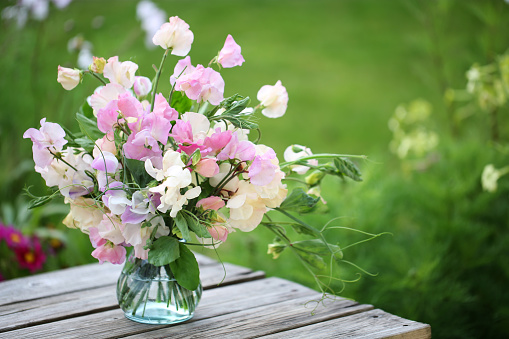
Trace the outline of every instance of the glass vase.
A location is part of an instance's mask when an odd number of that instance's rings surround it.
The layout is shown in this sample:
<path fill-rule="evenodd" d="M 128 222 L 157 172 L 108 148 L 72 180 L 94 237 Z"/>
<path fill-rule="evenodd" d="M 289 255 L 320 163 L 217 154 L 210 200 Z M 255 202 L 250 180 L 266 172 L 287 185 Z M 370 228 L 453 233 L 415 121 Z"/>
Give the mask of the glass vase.
<path fill-rule="evenodd" d="M 147 260 L 137 259 L 131 252 L 126 262 L 117 283 L 117 298 L 120 306 L 127 318 L 137 322 L 149 324 L 173 324 L 185 321 L 193 317 L 195 309 L 202 295 L 202 289 L 201 282 L 196 290 L 192 291 L 180 286 L 174 277 L 172 273 L 169 265 L 161 266 L 155 266 L 151 264 Z"/>

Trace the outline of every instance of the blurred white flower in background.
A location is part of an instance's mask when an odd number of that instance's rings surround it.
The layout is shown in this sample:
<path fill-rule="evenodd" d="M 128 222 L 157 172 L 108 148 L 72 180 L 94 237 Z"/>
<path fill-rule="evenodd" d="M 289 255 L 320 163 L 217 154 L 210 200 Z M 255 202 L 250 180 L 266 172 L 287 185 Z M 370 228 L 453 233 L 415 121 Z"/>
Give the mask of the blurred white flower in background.
<path fill-rule="evenodd" d="M 22 28 L 26 25 L 29 15 L 34 19 L 38 21 L 42 21 L 46 19 L 49 13 L 49 0 L 19 0 L 16 5 L 6 7 L 2 12 L 2 19 L 7 20 L 15 20 L 18 28 Z M 51 0 L 57 8 L 60 9 L 67 7 L 72 0 Z"/>
<path fill-rule="evenodd" d="M 137 19 L 141 21 L 141 25 L 142 29 L 146 32 L 145 42 L 146 48 L 152 49 L 156 47 L 152 42 L 152 38 L 158 30 L 168 19 L 166 12 L 157 7 L 154 3 L 148 0 L 143 0 L 138 3 L 136 10 L 136 15 Z"/>

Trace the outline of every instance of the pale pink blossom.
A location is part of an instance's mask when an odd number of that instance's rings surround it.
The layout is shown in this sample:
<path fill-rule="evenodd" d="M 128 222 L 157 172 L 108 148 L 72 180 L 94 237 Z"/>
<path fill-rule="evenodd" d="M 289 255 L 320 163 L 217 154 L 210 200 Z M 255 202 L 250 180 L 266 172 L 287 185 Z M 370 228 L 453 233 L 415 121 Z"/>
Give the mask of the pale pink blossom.
<path fill-rule="evenodd" d="M 232 169 L 232 165 L 226 162 L 219 165 L 219 173 L 209 179 L 209 182 L 212 187 L 217 187 L 220 183 L 224 181 L 225 177 L 229 174 Z M 238 188 L 239 180 L 238 176 L 234 176 L 230 181 L 229 179 L 223 187 L 221 191 L 235 192 Z"/>
<path fill-rule="evenodd" d="M 190 56 L 186 56 L 185 58 L 178 61 L 174 69 L 174 73 L 173 74 L 170 78 L 170 84 L 173 86 L 175 83 L 177 78 L 178 78 L 183 75 L 188 74 L 194 71 L 196 67 L 192 66 Z"/>
<path fill-rule="evenodd" d="M 118 216 L 108 213 L 110 214 L 104 214 L 102 219 L 100 223 L 96 225 L 97 232 L 100 237 L 111 242 L 116 245 L 124 243 L 125 239 L 122 233 L 125 227 Z"/>
<path fill-rule="evenodd" d="M 210 135 L 210 136 L 205 138 L 204 144 L 210 151 L 212 154 L 216 155 L 229 143 L 232 137 L 232 132 L 229 130 L 222 132 L 220 128 L 216 128 L 215 132 Z"/>
<path fill-rule="evenodd" d="M 218 58 L 218 62 L 225 68 L 229 68 L 237 66 L 241 66 L 245 60 L 241 54 L 241 48 L 235 41 L 231 35 L 228 35 L 226 40 L 224 46 L 219 53 Z"/>
<path fill-rule="evenodd" d="M 286 111 L 288 102 L 288 94 L 285 87 L 282 85 L 279 79 L 274 86 L 268 85 L 262 86 L 257 94 L 257 98 L 260 102 L 262 107 L 263 105 L 262 114 L 270 118 L 276 118 L 280 117 L 284 115 Z"/>
<path fill-rule="evenodd" d="M 171 54 L 179 56 L 185 56 L 189 53 L 194 37 L 193 33 L 190 30 L 188 24 L 177 16 L 169 17 L 169 22 L 164 23 L 155 34 L 152 40 L 155 45 L 158 45 L 165 49 L 171 48 Z"/>
<path fill-rule="evenodd" d="M 144 129 L 137 133 L 131 133 L 123 147 L 124 152 L 126 157 L 130 159 L 134 159 L 144 161 L 148 159 L 161 158 L 162 152 L 156 139 L 152 136 L 148 130 Z"/>
<path fill-rule="evenodd" d="M 160 116 L 165 118 L 166 120 L 171 121 L 177 120 L 179 115 L 177 111 L 174 109 L 170 107 L 168 102 L 161 93 L 158 93 L 155 98 L 155 101 L 153 113 L 157 116 Z"/>
<path fill-rule="evenodd" d="M 134 85 L 133 84 L 133 89 L 135 93 L 138 97 L 143 97 L 147 95 L 151 90 L 152 88 L 152 84 L 149 78 L 142 76 L 135 76 Z"/>
<path fill-rule="evenodd" d="M 67 90 L 71 90 L 77 86 L 80 83 L 82 75 L 81 71 L 76 69 L 73 69 L 62 67 L 59 64 L 58 69 L 58 74 L 57 81 L 61 84 L 63 88 Z"/>
<path fill-rule="evenodd" d="M 40 120 L 41 128 L 38 130 L 34 128 L 30 128 L 24 133 L 23 138 L 30 138 L 33 143 L 33 156 L 36 166 L 44 168 L 50 165 L 53 159 L 53 155 L 51 154 L 49 148 L 53 153 L 61 151 L 63 147 L 68 141 L 64 139 L 66 134 L 62 127 L 59 124 L 55 123 L 46 122 L 46 117 Z"/>
<path fill-rule="evenodd" d="M 275 153 L 270 147 L 264 154 L 256 156 L 253 161 L 249 168 L 248 172 L 251 183 L 258 186 L 262 186 L 266 185 L 272 181 L 279 167 L 271 161 L 277 157 Z"/>
<path fill-rule="evenodd" d="M 207 101 L 214 105 L 218 105 L 223 100 L 224 88 L 225 84 L 224 81 L 219 73 L 208 67 L 206 68 L 199 64 L 192 72 L 183 75 L 178 78 L 175 83 L 175 90 L 180 91 L 185 91 L 187 97 L 198 102 Z"/>
<path fill-rule="evenodd" d="M 117 154 L 117 151 L 116 146 L 114 140 L 114 136 L 113 132 L 112 130 L 102 138 L 95 141 L 95 143 L 96 147 L 94 147 L 93 154 L 94 158 L 98 157 L 101 151 L 104 151 L 109 152 L 113 154 Z"/>
<path fill-rule="evenodd" d="M 212 158 L 202 158 L 198 163 L 195 168 L 195 171 L 201 175 L 205 177 L 212 177 L 218 174 L 219 172 L 219 167 L 216 161 L 218 161 L 216 159 Z"/>
<path fill-rule="evenodd" d="M 214 240 L 220 241 L 221 242 L 225 242 L 229 233 L 229 231 L 227 227 L 218 225 L 214 225 L 212 226 L 207 228 L 207 230 Z"/>
<path fill-rule="evenodd" d="M 131 88 L 133 86 L 135 79 L 135 73 L 138 68 L 138 65 L 130 61 L 120 62 L 117 55 L 109 58 L 106 65 L 104 67 L 103 74 L 106 78 L 110 80 L 110 83 L 118 84 L 127 89 Z"/>
<path fill-rule="evenodd" d="M 127 194 L 123 183 L 116 181 L 109 184 L 104 193 L 102 197 L 102 200 L 105 206 L 109 208 L 112 213 L 116 215 L 121 215 L 125 212 L 126 208 L 132 204 L 131 200 L 127 199 Z"/>
<path fill-rule="evenodd" d="M 242 161 L 252 161 L 256 154 L 255 146 L 252 142 L 245 140 L 239 141 L 238 138 L 237 133 L 234 133 L 232 137 L 228 143 L 223 149 L 217 156 L 218 160 L 238 159 Z"/>
<path fill-rule="evenodd" d="M 106 107 L 112 100 L 117 100 L 120 94 L 129 93 L 123 86 L 116 84 L 110 83 L 106 85 L 98 87 L 94 92 L 94 94 L 90 97 L 89 104 L 93 109 L 96 116 L 99 109 Z"/>
<path fill-rule="evenodd" d="M 115 264 L 124 264 L 126 257 L 126 249 L 122 246 L 112 244 L 107 242 L 102 245 L 97 247 L 91 254 L 94 258 L 98 259 L 100 264 L 106 261 Z"/>
<path fill-rule="evenodd" d="M 168 235 L 169 233 L 169 227 L 165 225 L 163 218 L 161 216 L 157 216 L 150 214 L 147 218 L 151 220 L 151 227 L 141 227 L 141 224 L 126 224 L 122 232 L 127 244 L 128 244 L 134 247 L 135 255 L 137 258 L 144 259 L 148 259 L 148 251 L 143 248 L 146 244 L 146 243 L 155 227 L 157 227 L 157 230 L 155 236 L 157 238 Z"/>
<path fill-rule="evenodd" d="M 222 198 L 221 198 L 217 196 L 211 196 L 206 198 L 205 198 L 198 201 L 196 205 L 198 207 L 202 206 L 201 207 L 205 210 L 214 210 L 216 211 L 225 206 L 225 203 Z"/>

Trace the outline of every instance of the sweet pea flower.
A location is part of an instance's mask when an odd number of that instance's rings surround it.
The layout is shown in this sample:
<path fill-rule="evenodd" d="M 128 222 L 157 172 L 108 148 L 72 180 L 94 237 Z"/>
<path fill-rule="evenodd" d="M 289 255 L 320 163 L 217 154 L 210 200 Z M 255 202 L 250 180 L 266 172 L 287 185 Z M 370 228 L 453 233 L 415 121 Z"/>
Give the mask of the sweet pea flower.
<path fill-rule="evenodd" d="M 126 158 L 144 161 L 148 159 L 160 158 L 162 153 L 157 140 L 151 135 L 149 130 L 144 129 L 137 133 L 131 133 L 123 147 Z"/>
<path fill-rule="evenodd" d="M 196 67 L 192 66 L 190 56 L 186 56 L 185 58 L 178 61 L 174 69 L 174 73 L 173 74 L 170 78 L 170 84 L 173 86 L 175 83 L 177 78 L 178 78 L 183 75 L 188 74 L 194 71 Z"/>
<path fill-rule="evenodd" d="M 155 204 L 152 200 L 153 193 L 149 196 L 145 193 L 141 191 L 136 191 L 132 197 L 132 201 L 129 205 L 131 206 L 126 209 L 121 218 L 122 222 L 132 224 L 138 224 L 144 221 L 147 217 L 149 213 L 155 213 Z"/>
<path fill-rule="evenodd" d="M 232 169 L 232 165 L 226 162 L 219 165 L 219 173 L 209 179 L 209 182 L 212 187 L 217 187 L 224 179 L 230 172 Z M 235 192 L 238 188 L 239 180 L 238 176 L 235 176 L 225 184 L 221 190 L 224 191 L 222 190 L 229 192 Z"/>
<path fill-rule="evenodd" d="M 125 240 L 122 232 L 124 229 L 125 225 L 123 224 L 118 216 L 109 213 L 103 215 L 102 221 L 95 227 L 99 236 L 103 239 L 107 240 L 111 242 L 116 245 L 122 244 Z"/>
<path fill-rule="evenodd" d="M 100 155 L 101 151 L 105 151 L 109 152 L 113 154 L 117 154 L 117 151 L 116 146 L 114 140 L 114 136 L 113 131 L 108 132 L 103 138 L 96 140 L 95 145 L 93 152 L 93 157 L 96 158 Z"/>
<path fill-rule="evenodd" d="M 121 215 L 125 212 L 126 208 L 132 204 L 131 200 L 127 199 L 127 194 L 124 190 L 124 187 L 123 183 L 117 181 L 109 184 L 102 197 L 102 200 L 105 206 L 109 208 L 111 212 L 115 215 Z"/>
<path fill-rule="evenodd" d="M 126 250 L 124 246 L 116 245 L 110 242 L 107 242 L 102 245 L 97 247 L 91 254 L 94 258 L 99 259 L 99 264 L 103 264 L 105 261 L 109 262 L 113 264 L 124 264 L 126 257 Z"/>
<path fill-rule="evenodd" d="M 193 33 L 190 30 L 188 24 L 177 16 L 169 17 L 169 22 L 164 23 L 155 34 L 152 40 L 155 45 L 158 45 L 165 49 L 171 48 L 171 54 L 179 56 L 185 56 L 189 53 L 194 37 Z"/>
<path fill-rule="evenodd" d="M 198 207 L 202 206 L 201 207 L 205 210 L 213 210 L 217 211 L 221 208 L 225 206 L 225 203 L 222 198 L 221 198 L 217 196 L 211 196 L 206 198 L 205 198 L 198 201 L 196 205 Z"/>
<path fill-rule="evenodd" d="M 67 90 L 71 90 L 77 86 L 80 82 L 82 77 L 82 73 L 81 71 L 77 69 L 73 69 L 62 67 L 59 64 L 58 69 L 58 74 L 57 81 L 61 84 L 63 88 Z"/>
<path fill-rule="evenodd" d="M 260 198 L 255 188 L 255 186 L 246 181 L 242 180 L 239 183 L 237 192 L 231 197 L 226 206 L 230 211 L 230 217 L 228 220 L 229 225 L 235 228 L 237 228 L 244 232 L 249 232 L 255 229 L 259 225 L 263 218 L 263 217 L 267 210 L 266 206 Z"/>
<path fill-rule="evenodd" d="M 279 167 L 276 163 L 275 165 L 272 160 L 275 159 L 277 160 L 275 152 L 270 148 L 266 146 L 266 152 L 260 155 L 257 155 L 250 166 L 248 172 L 251 183 L 258 186 L 263 186 L 269 184 L 273 179 Z"/>
<path fill-rule="evenodd" d="M 226 40 L 224 46 L 219 53 L 218 58 L 218 62 L 221 66 L 225 68 L 229 68 L 237 66 L 241 66 L 245 60 L 241 54 L 241 47 L 236 43 L 231 35 L 228 35 Z"/>
<path fill-rule="evenodd" d="M 70 228 L 79 228 L 83 233 L 88 233 L 88 228 L 95 227 L 102 221 L 103 217 L 103 212 L 99 208 L 96 203 L 93 199 L 80 197 L 76 199 L 65 198 L 64 202 L 70 204 L 70 212 L 63 221 L 64 225 Z"/>
<path fill-rule="evenodd" d="M 50 165 L 54 156 L 51 154 L 49 149 L 51 148 L 53 153 L 61 151 L 63 147 L 68 141 L 64 139 L 66 134 L 62 127 L 59 124 L 55 123 L 46 122 L 46 118 L 40 119 L 41 128 L 38 130 L 34 128 L 30 128 L 23 134 L 23 138 L 30 138 L 33 143 L 33 156 L 36 166 L 44 168 Z"/>
<path fill-rule="evenodd" d="M 94 111 L 94 115 L 97 116 L 97 111 L 105 107 L 113 100 L 117 100 L 120 95 L 126 93 L 130 93 L 122 86 L 118 84 L 112 83 L 107 84 L 107 85 L 96 88 L 93 95 L 91 95 L 87 101 Z"/>
<path fill-rule="evenodd" d="M 228 236 L 229 232 L 228 228 L 225 226 L 215 225 L 211 227 L 207 227 L 207 230 L 214 240 L 220 241 L 221 243 L 226 241 Z"/>
<path fill-rule="evenodd" d="M 135 93 L 138 97 L 143 97 L 147 95 L 151 90 L 152 88 L 152 84 L 149 78 L 142 76 L 135 76 L 134 84 L 133 89 Z"/>
<path fill-rule="evenodd" d="M 223 149 L 217 156 L 218 160 L 238 159 L 242 161 L 252 161 L 256 154 L 255 146 L 252 142 L 245 140 L 239 141 L 238 138 L 237 133 L 233 133 L 232 137 L 228 143 Z"/>
<path fill-rule="evenodd" d="M 282 85 L 279 79 L 274 86 L 266 85 L 261 87 L 257 94 L 257 98 L 260 102 L 262 107 L 263 105 L 262 114 L 270 118 L 276 118 L 280 117 L 284 115 L 286 111 L 288 102 L 288 94 L 285 87 Z"/>
<path fill-rule="evenodd" d="M 198 102 L 207 101 L 214 105 L 218 105 L 223 99 L 224 88 L 225 84 L 224 81 L 219 73 L 208 67 L 206 68 L 202 65 L 198 65 L 193 71 L 180 76 L 175 83 L 175 90 L 180 91 L 185 91 L 187 97 Z"/>
<path fill-rule="evenodd" d="M 196 164 L 195 171 L 201 175 L 205 177 L 212 177 L 218 174 L 219 172 L 219 167 L 216 161 L 218 161 L 216 159 L 212 158 L 206 158 L 202 159 Z"/>
<path fill-rule="evenodd" d="M 146 243 L 155 227 L 157 227 L 155 238 L 168 235 L 170 230 L 168 226 L 165 225 L 164 220 L 161 216 L 156 216 L 153 214 L 149 214 L 146 219 L 151 220 L 151 227 L 141 227 L 141 224 L 126 224 L 122 232 L 128 244 L 134 247 L 135 255 L 137 258 L 144 259 L 148 259 L 148 251 L 143 248 L 146 244 Z"/>
<path fill-rule="evenodd" d="M 308 148 L 304 146 L 295 144 L 296 145 L 291 145 L 286 148 L 284 152 L 284 159 L 288 162 L 295 161 L 301 158 L 313 155 L 312 151 Z M 294 165 L 290 168 L 295 172 L 302 175 L 306 173 L 309 169 L 309 166 L 298 165 Z M 310 165 L 317 166 L 319 161 L 316 159 L 311 159 L 306 162 Z"/>
<path fill-rule="evenodd" d="M 105 64 L 106 66 L 106 61 L 103 57 L 99 57 L 93 56 L 92 59 L 93 60 L 91 65 L 90 66 L 90 70 L 93 72 L 100 74 L 102 74 L 104 70 Z"/>
<path fill-rule="evenodd" d="M 133 86 L 135 79 L 135 73 L 138 68 L 138 65 L 130 61 L 120 62 L 117 55 L 109 58 L 106 65 L 104 67 L 103 74 L 106 78 L 110 80 L 110 83 L 118 84 L 127 89 L 131 88 Z"/>

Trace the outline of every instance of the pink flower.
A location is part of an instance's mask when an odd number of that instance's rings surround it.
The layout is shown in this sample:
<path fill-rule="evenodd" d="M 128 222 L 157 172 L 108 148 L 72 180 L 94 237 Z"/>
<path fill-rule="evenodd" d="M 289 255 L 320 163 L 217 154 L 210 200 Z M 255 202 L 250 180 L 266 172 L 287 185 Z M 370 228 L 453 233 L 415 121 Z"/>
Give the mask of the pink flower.
<path fill-rule="evenodd" d="M 214 210 L 216 211 L 225 206 L 225 203 L 220 197 L 216 196 L 209 196 L 211 197 L 204 198 L 197 202 L 196 206 L 199 207 L 201 206 L 204 210 Z"/>
<path fill-rule="evenodd" d="M 155 101 L 153 113 L 157 116 L 159 116 L 163 117 L 167 120 L 170 121 L 174 121 L 178 119 L 178 112 L 174 109 L 170 107 L 168 103 L 164 97 L 161 93 L 158 93 L 155 98 Z"/>
<path fill-rule="evenodd" d="M 163 24 L 155 34 L 152 40 L 155 45 L 158 45 L 165 49 L 171 48 L 171 54 L 179 56 L 184 56 L 188 54 L 191 48 L 192 43 L 194 39 L 194 35 L 190 30 L 188 24 L 177 16 L 169 17 L 169 22 Z"/>
<path fill-rule="evenodd" d="M 137 133 L 130 134 L 126 142 L 123 147 L 125 154 L 126 158 L 146 161 L 144 160 L 155 158 L 161 158 L 162 152 L 156 139 L 151 135 L 149 130 L 144 129 Z"/>
<path fill-rule="evenodd" d="M 256 154 L 255 146 L 252 142 L 245 140 L 239 142 L 237 134 L 235 132 L 229 142 L 217 156 L 218 160 L 238 159 L 242 161 L 252 161 Z"/>
<path fill-rule="evenodd" d="M 207 232 L 208 231 L 212 237 L 212 238 L 218 241 L 225 242 L 229 233 L 229 230 L 224 226 L 215 225 L 207 228 Z"/>
<path fill-rule="evenodd" d="M 213 134 L 209 137 L 207 137 L 204 141 L 204 145 L 208 147 L 210 150 L 210 152 L 217 155 L 230 141 L 232 137 L 232 132 L 229 130 L 222 132 L 220 128 L 217 128 Z"/>
<path fill-rule="evenodd" d="M 55 123 L 46 122 L 46 117 L 40 120 L 41 127 L 39 130 L 32 128 L 29 129 L 24 133 L 23 138 L 30 138 L 33 143 L 33 156 L 35 164 L 39 167 L 44 168 L 50 165 L 53 159 L 53 156 L 48 149 L 51 148 L 53 153 L 61 151 L 63 147 L 68 141 L 64 139 L 65 133 L 61 126 Z"/>
<path fill-rule="evenodd" d="M 231 35 L 228 35 L 226 40 L 224 46 L 219 53 L 218 62 L 225 68 L 230 68 L 236 66 L 241 66 L 245 60 L 241 54 L 241 47 L 236 43 Z"/>
<path fill-rule="evenodd" d="M 107 172 L 111 174 L 115 173 L 116 169 L 117 169 L 119 164 L 118 160 L 114 154 L 105 151 L 94 159 L 91 166 L 95 169 L 100 171 Z"/>
<path fill-rule="evenodd" d="M 28 247 L 29 245 L 29 239 L 24 236 L 21 231 L 17 229 L 12 226 L 7 226 L 9 227 L 2 227 L 2 235 L 1 240 L 3 238 L 6 242 L 8 247 L 12 249 L 14 249 L 18 247 Z"/>
<path fill-rule="evenodd" d="M 62 67 L 59 64 L 58 69 L 58 74 L 57 81 L 61 84 L 63 88 L 67 90 L 71 90 L 74 88 L 80 83 L 81 79 L 81 71 L 76 69 L 73 69 Z"/>
<path fill-rule="evenodd" d="M 151 90 L 152 88 L 152 84 L 149 78 L 141 76 L 135 76 L 133 89 L 135 93 L 138 97 L 143 97 L 147 95 Z"/>
<path fill-rule="evenodd" d="M 113 131 L 108 132 L 103 138 L 99 139 L 95 142 L 96 147 L 94 147 L 93 154 L 94 158 L 98 157 L 100 155 L 100 151 L 106 151 L 116 155 L 117 151 L 116 146 L 114 140 L 114 136 Z"/>
<path fill-rule="evenodd" d="M 120 94 L 127 93 L 131 94 L 124 88 L 120 85 L 112 83 L 100 87 L 95 90 L 94 93 L 90 98 L 89 103 L 93 109 L 96 116 L 98 110 L 107 106 L 109 102 L 113 100 L 117 100 Z"/>
<path fill-rule="evenodd" d="M 219 172 L 219 167 L 216 161 L 218 161 L 216 159 L 212 158 L 204 158 L 199 161 L 195 168 L 195 171 L 201 175 L 205 177 L 212 177 L 218 174 Z"/>
<path fill-rule="evenodd" d="M 279 167 L 272 162 L 273 159 L 276 159 L 276 155 L 274 151 L 269 147 L 265 153 L 261 155 L 257 155 L 250 166 L 248 172 L 251 183 L 258 186 L 264 186 L 272 182 L 274 178 L 275 174 Z"/>
<path fill-rule="evenodd" d="M 207 101 L 214 105 L 218 105 L 223 99 L 224 88 L 225 84 L 224 81 L 219 73 L 210 68 L 206 68 L 199 64 L 193 71 L 181 76 L 176 80 L 175 89 L 179 91 L 185 91 L 187 97 L 198 102 Z"/>
<path fill-rule="evenodd" d="M 178 78 L 183 75 L 188 74 L 194 71 L 196 67 L 192 66 L 190 56 L 186 56 L 185 58 L 178 61 L 174 69 L 174 73 L 173 74 L 170 78 L 170 84 L 173 86 L 177 78 Z"/>
<path fill-rule="evenodd" d="M 285 87 L 282 85 L 279 79 L 274 86 L 266 85 L 261 87 L 261 88 L 257 94 L 257 98 L 260 102 L 263 107 L 262 114 L 270 118 L 276 118 L 280 117 L 284 115 L 286 111 L 288 102 L 288 94 Z"/>
<path fill-rule="evenodd" d="M 43 265 L 46 260 L 46 256 L 43 251 L 39 241 L 36 237 L 32 237 L 30 246 L 26 246 L 18 247 L 14 250 L 20 267 L 29 269 L 32 273 L 36 271 L 41 269 Z"/>
<path fill-rule="evenodd" d="M 126 253 L 126 249 L 122 246 L 115 245 L 108 242 L 96 248 L 91 254 L 94 258 L 98 259 L 100 264 L 107 261 L 113 264 L 123 264 L 125 261 Z"/>
<path fill-rule="evenodd" d="M 118 84 L 122 86 L 127 89 L 132 87 L 134 83 L 135 79 L 134 80 L 136 70 L 138 69 L 138 65 L 130 61 L 120 62 L 117 55 L 109 58 L 107 63 L 104 68 L 103 74 L 106 78 L 110 80 L 110 83 Z"/>

